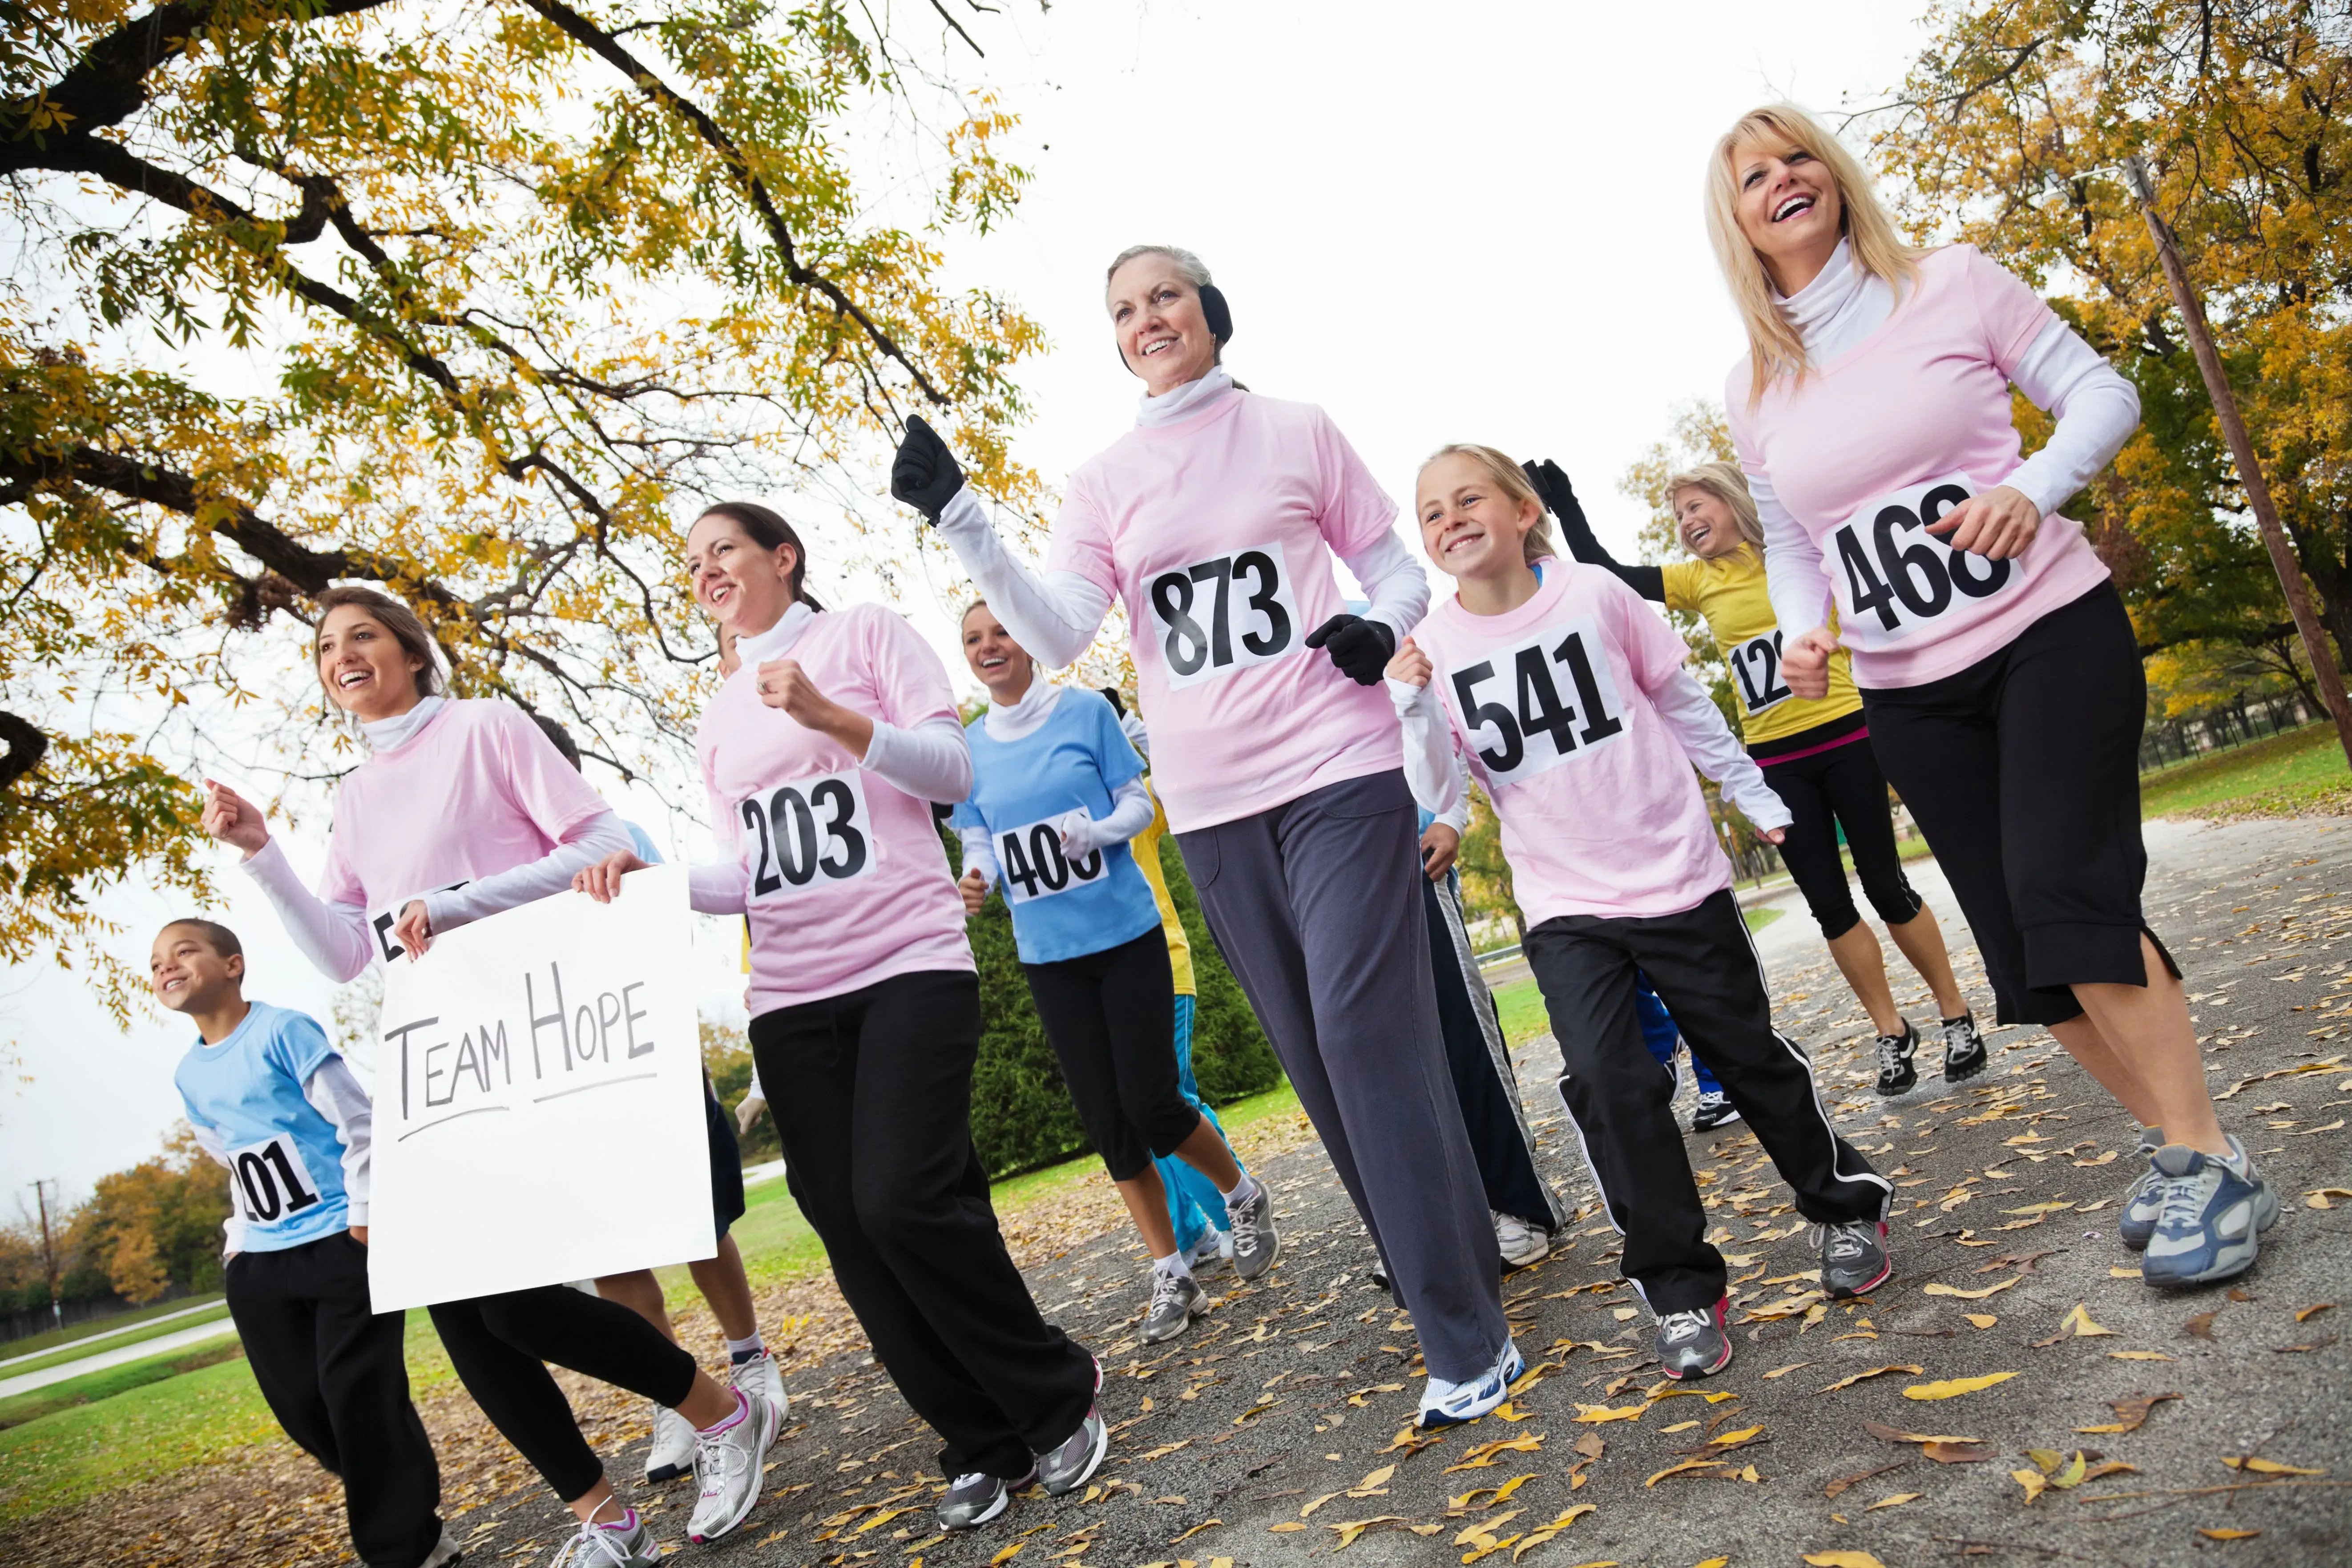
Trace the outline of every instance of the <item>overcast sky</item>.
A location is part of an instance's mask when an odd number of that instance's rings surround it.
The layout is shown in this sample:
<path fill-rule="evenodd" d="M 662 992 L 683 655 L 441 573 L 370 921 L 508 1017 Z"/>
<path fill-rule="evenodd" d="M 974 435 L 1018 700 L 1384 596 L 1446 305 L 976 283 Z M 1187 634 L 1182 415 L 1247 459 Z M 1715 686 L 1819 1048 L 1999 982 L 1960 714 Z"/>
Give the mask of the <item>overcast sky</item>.
<path fill-rule="evenodd" d="M 976 32 L 990 58 L 970 65 L 1024 121 L 1013 153 L 1038 174 L 1015 219 L 993 237 L 953 247 L 955 277 L 1006 293 L 1045 326 L 1055 347 L 1024 372 L 1036 413 L 1018 451 L 1053 482 L 1129 426 L 1139 386 L 1118 363 L 1100 307 L 1103 268 L 1127 244 L 1172 241 L 1201 252 L 1230 298 L 1237 329 L 1226 362 L 1258 392 L 1324 405 L 1401 502 L 1421 457 L 1445 441 L 1475 440 L 1564 464 L 1604 541 L 1629 551 L 1643 513 L 1614 486 L 1684 400 L 1716 397 L 1741 343 L 1706 241 L 1698 198 L 1706 148 L 1739 111 L 1782 95 L 1825 111 L 1874 101 L 1899 79 L 1922 38 L 1909 5 L 1850 0 L 1779 5 L 1269 5 L 1234 0 L 1066 3 Z M 170 1076 L 190 1031 L 149 1016 L 119 1032 L 69 974 L 22 969 L 0 973 L 0 1026 L 16 1034 L 27 1082 L 0 1087 L 0 1216 L 37 1176 L 61 1177 L 71 1192 L 151 1152 L 180 1110 Z M 252 950 L 253 995 L 327 1014 L 331 991 L 286 943 L 274 918 L 230 871 L 226 912 Z M 731 935 L 712 927 L 702 944 L 706 1007 L 741 1016 Z M 173 910 L 132 891 L 106 904 L 127 929 L 116 949 L 142 967 L 152 929 Z M 689 857 L 709 853 L 699 825 L 616 792 L 615 803 Z M 957 584 L 926 584 L 902 606 L 930 632 L 965 689 L 943 611 Z M 307 874 L 320 864 L 324 841 L 289 833 L 289 851 Z"/>

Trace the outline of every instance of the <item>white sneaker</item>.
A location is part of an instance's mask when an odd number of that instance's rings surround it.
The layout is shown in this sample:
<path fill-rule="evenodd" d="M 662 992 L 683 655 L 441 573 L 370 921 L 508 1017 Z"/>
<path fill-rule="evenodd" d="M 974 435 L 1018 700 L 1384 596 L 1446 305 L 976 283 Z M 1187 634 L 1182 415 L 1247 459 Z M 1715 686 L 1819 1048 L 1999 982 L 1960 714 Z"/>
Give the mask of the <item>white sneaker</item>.
<path fill-rule="evenodd" d="M 448 1568 L 462 1562 L 462 1550 L 445 1524 L 438 1541 L 419 1568 Z"/>
<path fill-rule="evenodd" d="M 654 1408 L 651 1444 L 646 1456 L 644 1475 L 647 1482 L 659 1482 L 683 1476 L 692 1468 L 695 1450 L 695 1429 L 688 1420 L 674 1410 L 656 1405 Z"/>
<path fill-rule="evenodd" d="M 1543 1227 L 1530 1225 L 1517 1216 L 1490 1210 L 1501 1258 L 1507 1268 L 1525 1268 L 1544 1259 L 1549 1253 L 1549 1234 Z"/>
<path fill-rule="evenodd" d="M 1230 1265 L 1233 1254 L 1233 1241 L 1230 1230 L 1219 1230 L 1213 1226 L 1206 1229 L 1186 1257 L 1187 1266 L 1196 1273 L 1210 1264 L 1221 1261 Z"/>
<path fill-rule="evenodd" d="M 771 1352 L 763 1349 L 748 1360 L 732 1364 L 730 1373 L 730 1384 L 740 1392 L 762 1399 L 774 1408 L 779 1431 L 789 1415 L 789 1400 L 782 1381 L 781 1370 Z"/>
<path fill-rule="evenodd" d="M 776 1435 L 779 1420 L 772 1405 L 738 1393 L 740 1419 L 718 1433 L 696 1432 L 695 1469 L 699 1495 L 688 1525 L 689 1539 L 698 1545 L 723 1536 L 740 1525 L 756 1505 L 762 1485 L 764 1458 Z"/>
<path fill-rule="evenodd" d="M 1525 1371 L 1525 1363 L 1514 1342 L 1507 1340 L 1496 1365 L 1474 1381 L 1453 1384 L 1433 1375 L 1428 1377 L 1420 1401 L 1417 1425 L 1423 1430 L 1471 1422 L 1497 1408 L 1507 1397 L 1509 1386 Z"/>
<path fill-rule="evenodd" d="M 655 1568 L 658 1550 L 649 1529 L 641 1521 L 625 1530 L 588 1522 L 565 1542 L 550 1564 L 550 1568 Z"/>

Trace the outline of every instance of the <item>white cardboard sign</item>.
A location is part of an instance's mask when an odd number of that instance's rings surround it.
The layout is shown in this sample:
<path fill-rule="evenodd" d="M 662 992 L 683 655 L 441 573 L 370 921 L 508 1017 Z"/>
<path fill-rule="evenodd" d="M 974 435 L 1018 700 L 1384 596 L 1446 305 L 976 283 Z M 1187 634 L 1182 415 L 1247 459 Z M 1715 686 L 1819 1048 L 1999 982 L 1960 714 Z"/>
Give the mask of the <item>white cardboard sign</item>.
<path fill-rule="evenodd" d="M 439 935 L 423 957 L 387 965 L 376 1055 L 369 1273 L 373 1304 L 378 1312 L 698 1259 L 715 1253 L 686 868 L 673 865 L 634 872 L 610 906 L 570 890 Z"/>

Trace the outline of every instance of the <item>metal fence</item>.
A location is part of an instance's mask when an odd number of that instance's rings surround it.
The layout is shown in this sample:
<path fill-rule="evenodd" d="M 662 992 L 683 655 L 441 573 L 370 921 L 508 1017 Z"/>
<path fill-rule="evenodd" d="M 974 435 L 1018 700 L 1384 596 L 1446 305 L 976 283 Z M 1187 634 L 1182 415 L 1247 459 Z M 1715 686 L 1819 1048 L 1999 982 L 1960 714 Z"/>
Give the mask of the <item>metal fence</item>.
<path fill-rule="evenodd" d="M 2205 712 L 2149 726 L 2145 733 L 2139 757 L 2139 771 L 2143 773 L 2307 725 L 2323 718 L 2300 693 L 2288 693 L 2266 699 L 2249 699 L 2242 694 Z"/>

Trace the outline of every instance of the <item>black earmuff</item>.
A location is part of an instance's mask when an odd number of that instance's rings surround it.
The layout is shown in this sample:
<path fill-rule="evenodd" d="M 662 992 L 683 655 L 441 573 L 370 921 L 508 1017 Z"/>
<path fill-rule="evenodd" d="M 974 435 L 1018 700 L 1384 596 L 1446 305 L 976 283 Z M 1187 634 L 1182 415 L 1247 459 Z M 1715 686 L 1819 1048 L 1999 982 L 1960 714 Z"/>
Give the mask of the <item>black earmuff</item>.
<path fill-rule="evenodd" d="M 1203 317 L 1214 342 L 1221 347 L 1231 340 L 1234 329 L 1230 307 L 1220 288 L 1212 283 L 1200 286 L 1198 295 Z M 1120 354 L 1123 365 L 1133 371 L 1133 366 L 1128 366 L 1123 347 L 1115 344 L 1115 348 Z"/>

